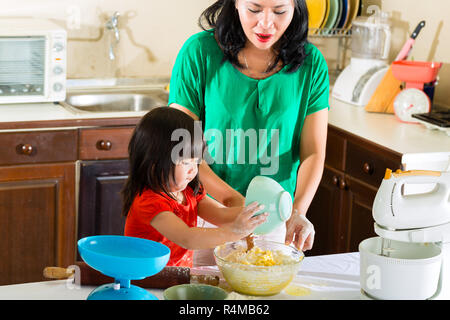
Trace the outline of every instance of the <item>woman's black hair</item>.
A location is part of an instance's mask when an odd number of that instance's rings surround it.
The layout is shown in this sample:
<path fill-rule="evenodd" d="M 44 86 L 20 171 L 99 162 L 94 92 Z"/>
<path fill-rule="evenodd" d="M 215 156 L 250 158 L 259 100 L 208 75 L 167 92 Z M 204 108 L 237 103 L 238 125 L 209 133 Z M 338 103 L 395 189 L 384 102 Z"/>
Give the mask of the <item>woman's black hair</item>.
<path fill-rule="evenodd" d="M 130 169 L 128 178 L 122 190 L 123 204 L 122 215 L 127 216 L 136 195 L 140 195 L 147 188 L 159 193 L 163 193 L 173 199 L 173 197 L 168 190 L 170 179 L 175 179 L 174 173 L 175 166 L 178 161 L 183 159 L 196 158 L 202 159 L 206 147 L 201 128 L 192 118 L 182 111 L 165 106 L 153 109 L 144 116 L 136 127 L 130 140 L 128 148 Z M 198 175 L 188 184 L 196 195 L 202 187 Z"/>
<path fill-rule="evenodd" d="M 218 42 L 224 53 L 224 59 L 237 66 L 242 67 L 238 60 L 238 54 L 244 47 L 247 39 L 242 27 L 237 9 L 235 7 L 235 0 L 218 0 L 204 11 L 201 15 L 198 21 L 199 25 L 203 30 L 208 31 L 212 28 Z M 268 73 L 275 68 L 281 60 L 284 65 L 289 65 L 287 72 L 289 73 L 297 71 L 303 63 L 307 55 L 304 47 L 307 42 L 308 30 L 308 11 L 305 0 L 293 0 L 295 8 L 293 18 L 289 26 L 274 48 L 278 54 L 274 62 L 267 71 Z M 206 26 L 202 23 L 206 21 Z"/>

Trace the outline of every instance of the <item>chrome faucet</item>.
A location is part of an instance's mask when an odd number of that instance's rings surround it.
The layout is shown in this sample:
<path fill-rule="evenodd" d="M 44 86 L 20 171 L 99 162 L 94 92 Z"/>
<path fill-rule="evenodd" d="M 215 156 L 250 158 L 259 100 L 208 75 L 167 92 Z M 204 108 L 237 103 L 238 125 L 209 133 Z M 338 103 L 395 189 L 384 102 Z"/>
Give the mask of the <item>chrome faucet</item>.
<path fill-rule="evenodd" d="M 118 19 L 120 15 L 119 12 L 116 11 L 106 23 L 105 26 L 107 30 L 114 32 L 115 42 L 110 43 L 109 52 L 109 57 L 110 61 L 115 59 L 114 47 L 119 43 L 120 39 L 119 31 L 118 26 Z"/>

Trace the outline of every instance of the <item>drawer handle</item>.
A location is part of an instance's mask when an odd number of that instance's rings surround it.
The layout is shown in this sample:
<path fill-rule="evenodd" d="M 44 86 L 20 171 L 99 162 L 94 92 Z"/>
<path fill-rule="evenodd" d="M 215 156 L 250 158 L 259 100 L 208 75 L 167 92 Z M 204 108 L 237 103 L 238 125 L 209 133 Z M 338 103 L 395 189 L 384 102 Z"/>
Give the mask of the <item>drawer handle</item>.
<path fill-rule="evenodd" d="M 337 176 L 333 176 L 332 181 L 333 185 L 338 186 L 339 182 L 339 178 Z"/>
<path fill-rule="evenodd" d="M 332 181 L 333 185 L 335 185 L 337 187 L 342 190 L 346 190 L 348 186 L 345 180 L 343 179 L 341 179 L 337 176 L 333 176 Z"/>
<path fill-rule="evenodd" d="M 96 145 L 98 150 L 105 150 L 107 151 L 111 149 L 112 147 L 112 143 L 108 140 L 99 140 Z"/>
<path fill-rule="evenodd" d="M 374 170 L 373 171 L 373 166 L 366 162 L 367 163 L 364 163 L 363 167 L 363 171 L 367 174 L 372 174 Z"/>
<path fill-rule="evenodd" d="M 345 180 L 343 179 L 339 181 L 339 189 L 344 190 L 348 189 L 347 188 L 347 184 Z"/>
<path fill-rule="evenodd" d="M 19 154 L 27 155 L 31 155 L 35 150 L 32 145 L 28 144 L 19 144 L 16 148 Z"/>

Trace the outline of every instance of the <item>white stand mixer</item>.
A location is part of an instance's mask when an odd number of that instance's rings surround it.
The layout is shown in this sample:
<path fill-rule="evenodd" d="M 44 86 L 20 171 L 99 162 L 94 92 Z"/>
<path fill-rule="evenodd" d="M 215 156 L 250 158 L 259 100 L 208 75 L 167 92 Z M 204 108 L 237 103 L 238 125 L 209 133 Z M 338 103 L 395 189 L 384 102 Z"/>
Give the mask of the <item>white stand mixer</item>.
<path fill-rule="evenodd" d="M 373 212 L 375 232 L 382 238 L 373 238 L 367 239 L 360 243 L 361 270 L 361 287 L 367 295 L 380 299 L 450 299 L 450 172 L 428 171 L 424 170 L 398 171 L 393 173 L 388 168 L 373 203 Z M 404 195 L 405 184 L 436 184 L 431 191 L 425 193 Z M 385 277 L 375 289 L 367 285 L 371 275 L 366 272 L 367 268 L 374 265 L 379 269 L 380 277 Z M 389 277 L 389 281 L 382 281 Z"/>

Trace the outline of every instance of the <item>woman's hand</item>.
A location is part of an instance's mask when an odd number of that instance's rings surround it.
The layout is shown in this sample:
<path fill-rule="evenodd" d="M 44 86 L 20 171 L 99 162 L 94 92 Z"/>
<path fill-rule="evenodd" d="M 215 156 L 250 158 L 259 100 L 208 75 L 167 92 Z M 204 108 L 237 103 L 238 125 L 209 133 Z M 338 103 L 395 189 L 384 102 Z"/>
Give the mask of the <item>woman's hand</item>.
<path fill-rule="evenodd" d="M 286 231 L 285 244 L 288 245 L 294 242 L 294 246 L 298 249 L 302 251 L 306 251 L 312 249 L 314 238 L 315 233 L 313 224 L 303 215 L 299 214 L 295 208 L 290 218 L 286 223 Z"/>
<path fill-rule="evenodd" d="M 254 217 L 254 214 L 263 209 L 264 209 L 264 205 L 260 205 L 256 202 L 254 202 L 249 205 L 241 210 L 234 221 L 230 223 L 228 227 L 230 231 L 241 236 L 242 238 L 252 233 L 255 228 L 259 225 L 265 222 L 268 215 L 267 211 Z"/>

